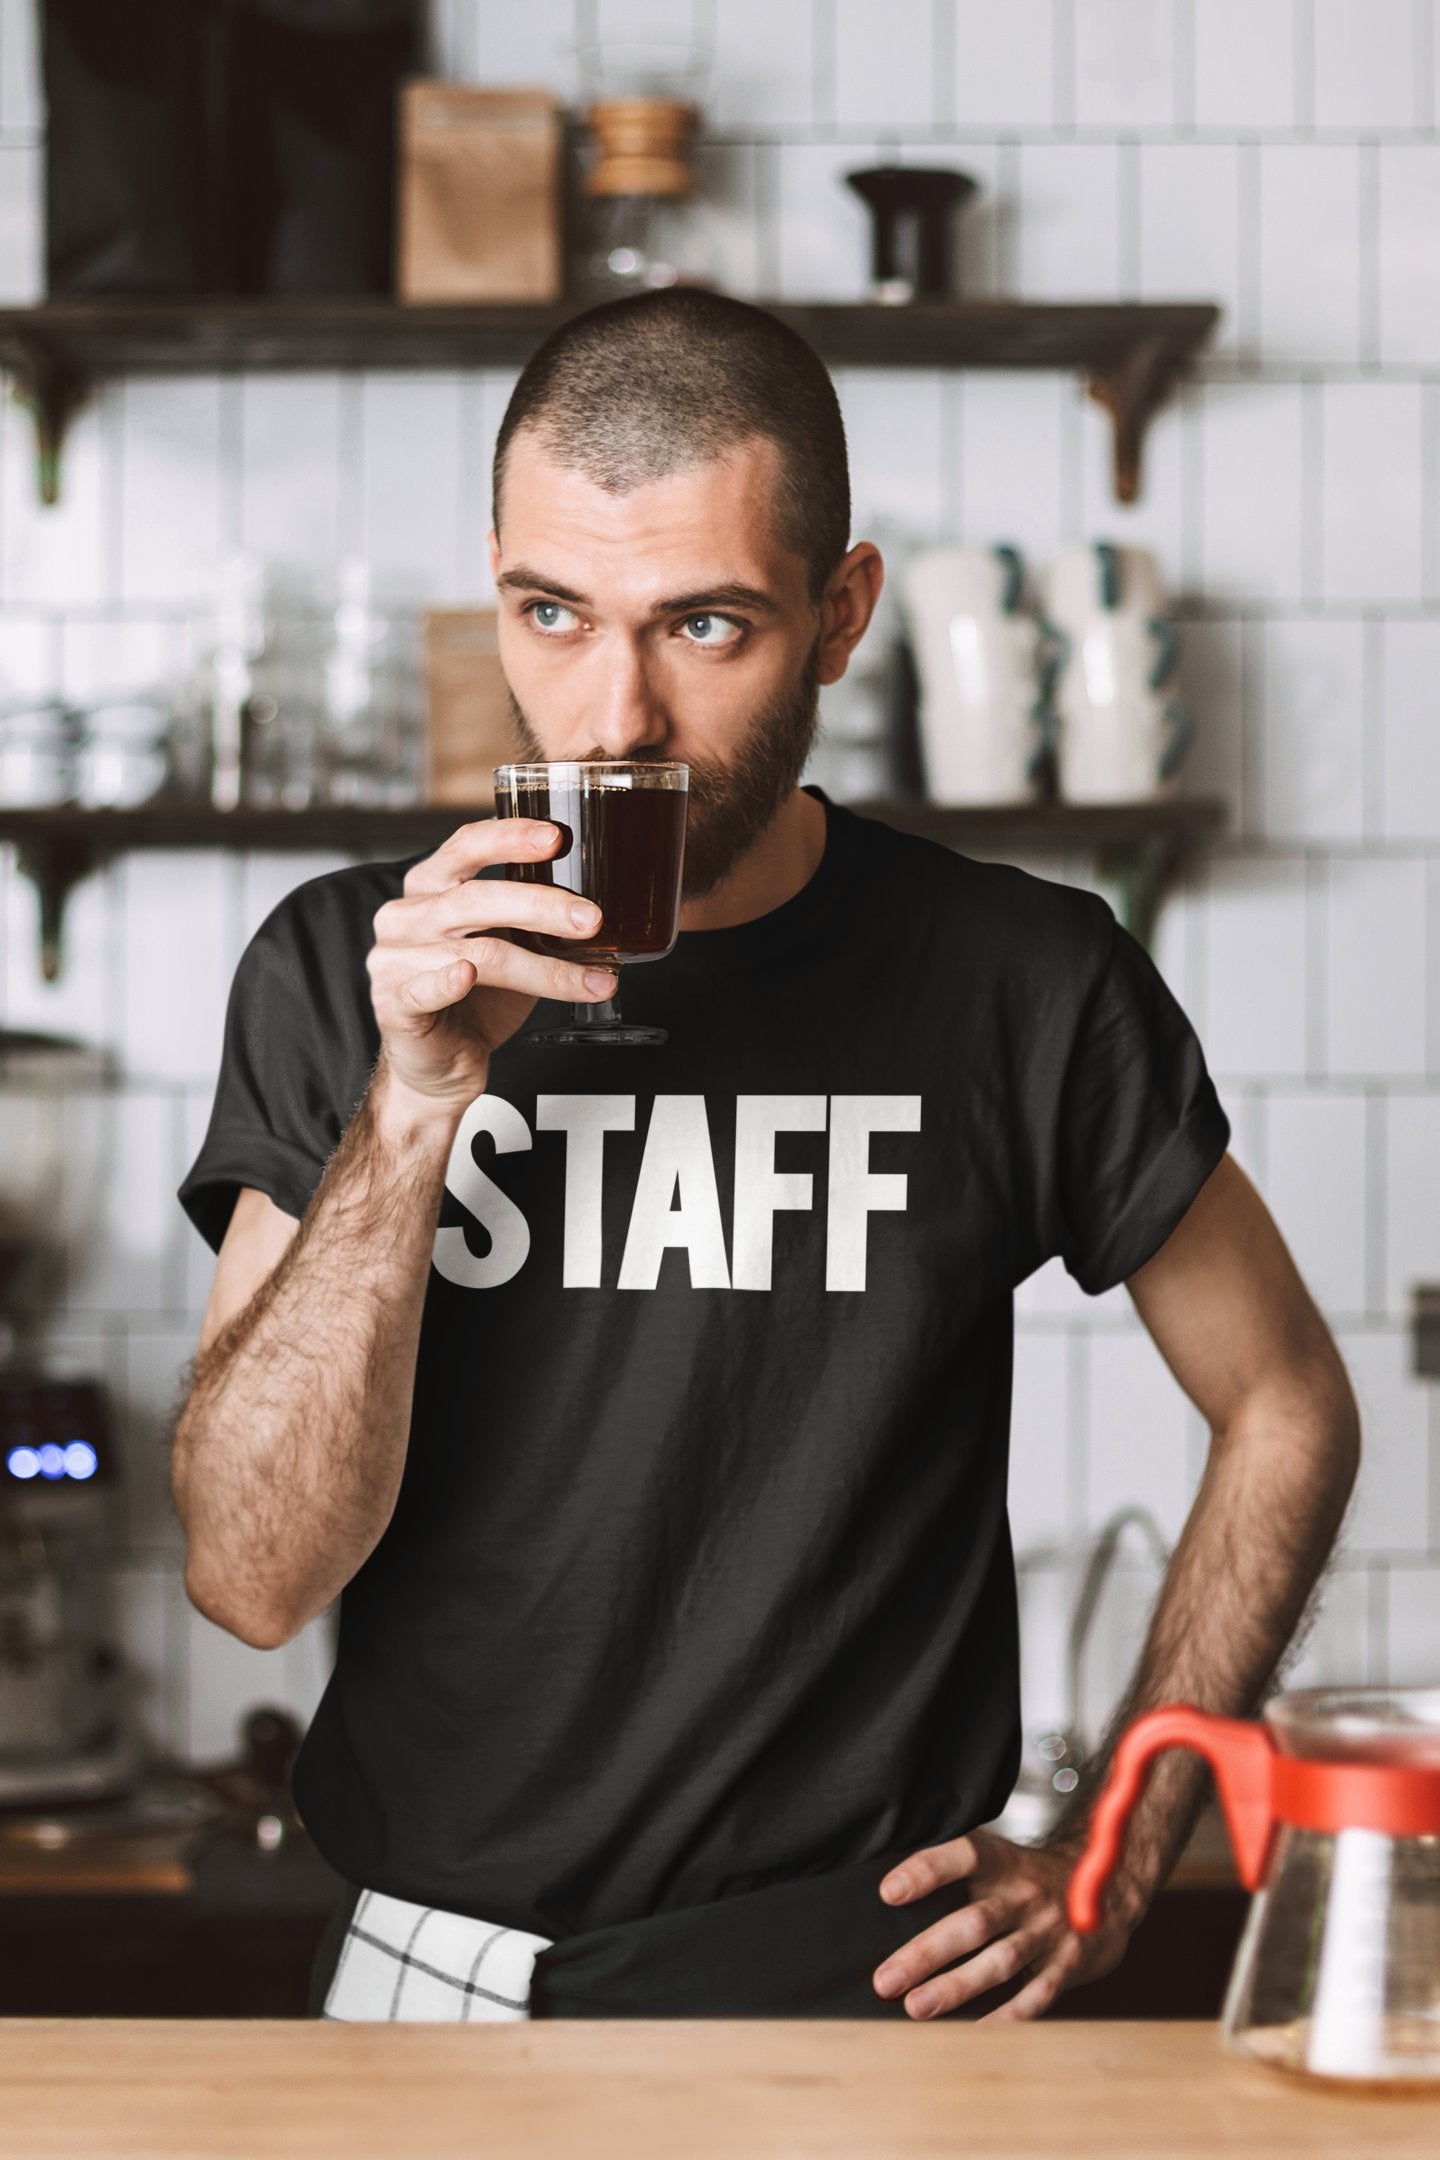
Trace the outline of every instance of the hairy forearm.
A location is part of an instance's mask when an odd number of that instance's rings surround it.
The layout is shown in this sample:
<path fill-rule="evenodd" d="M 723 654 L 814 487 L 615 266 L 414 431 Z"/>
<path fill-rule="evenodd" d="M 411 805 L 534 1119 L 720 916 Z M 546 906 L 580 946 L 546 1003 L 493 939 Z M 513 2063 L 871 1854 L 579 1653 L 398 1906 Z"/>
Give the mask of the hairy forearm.
<path fill-rule="evenodd" d="M 1358 1422 L 1347 1380 L 1334 1350 L 1319 1348 L 1311 1359 L 1250 1393 L 1225 1430 L 1214 1432 L 1204 1479 L 1165 1579 L 1134 1679 L 1106 1737 L 1047 1843 L 1063 1847 L 1079 1843 L 1120 1733 L 1135 1716 L 1164 1702 L 1186 1702 L 1221 1715 L 1253 1714 L 1291 1641 L 1331 1549 L 1352 1486 L 1358 1455 Z M 1138 1913 L 1167 1874 L 1189 1834 L 1204 1790 L 1204 1770 L 1192 1755 L 1172 1751 L 1159 1759 L 1132 1817 L 1116 1893 Z"/>
<path fill-rule="evenodd" d="M 391 1517 L 404 1468 L 422 1303 L 454 1120 L 414 1113 L 387 1082 L 382 1066 L 337 1148 L 290 1248 L 247 1305 L 200 1355 L 173 1444 L 172 1482 L 187 1541 L 187 1585 L 194 1602 L 222 1625 L 256 1643 L 282 1642 L 330 1602 L 374 1548 Z"/>

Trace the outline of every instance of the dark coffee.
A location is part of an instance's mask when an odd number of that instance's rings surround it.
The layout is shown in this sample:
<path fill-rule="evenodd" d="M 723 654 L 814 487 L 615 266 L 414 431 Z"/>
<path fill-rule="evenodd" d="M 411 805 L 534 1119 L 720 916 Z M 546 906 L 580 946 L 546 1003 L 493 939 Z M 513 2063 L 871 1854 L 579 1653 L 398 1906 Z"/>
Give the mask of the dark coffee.
<path fill-rule="evenodd" d="M 569 960 L 626 963 L 661 957 L 672 949 L 678 933 L 687 797 L 683 788 L 565 783 L 559 774 L 548 784 L 521 779 L 505 789 L 497 804 L 500 814 L 546 820 L 561 828 L 562 844 L 555 856 L 542 862 L 508 865 L 506 874 L 528 882 L 552 884 L 584 895 L 600 906 L 603 920 L 593 939 L 583 940 L 517 932 L 532 949 Z"/>

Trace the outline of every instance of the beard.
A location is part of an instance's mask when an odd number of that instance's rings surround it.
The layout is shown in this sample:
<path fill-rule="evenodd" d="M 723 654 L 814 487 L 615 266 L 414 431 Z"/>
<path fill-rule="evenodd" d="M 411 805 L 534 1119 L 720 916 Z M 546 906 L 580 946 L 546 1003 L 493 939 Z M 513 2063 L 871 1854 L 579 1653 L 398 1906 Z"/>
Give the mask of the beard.
<path fill-rule="evenodd" d="M 812 750 L 818 726 L 819 644 L 818 636 L 796 678 L 781 694 L 753 715 L 730 762 L 697 756 L 690 757 L 683 896 L 687 900 L 704 898 L 728 875 L 756 843 L 796 785 Z M 547 754 L 512 692 L 509 703 L 522 752 L 526 761 L 547 762 Z M 641 747 L 626 762 L 665 762 L 668 754 L 662 749 Z M 605 761 L 610 754 L 594 748 L 577 762 Z"/>

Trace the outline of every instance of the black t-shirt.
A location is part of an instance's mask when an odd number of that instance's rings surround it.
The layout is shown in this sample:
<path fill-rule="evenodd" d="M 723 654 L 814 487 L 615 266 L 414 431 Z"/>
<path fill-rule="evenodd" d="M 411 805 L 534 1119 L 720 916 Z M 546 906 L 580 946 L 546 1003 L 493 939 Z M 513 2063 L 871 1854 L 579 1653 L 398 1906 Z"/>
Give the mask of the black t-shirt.
<path fill-rule="evenodd" d="M 1016 1610 L 1005 1502 L 1015 1286 L 1056 1253 L 1089 1293 L 1117 1284 L 1157 1251 L 1225 1150 L 1230 1132 L 1190 1025 L 1145 953 L 1098 897 L 948 851 L 828 804 L 824 859 L 801 893 L 755 922 L 681 937 L 671 956 L 625 972 L 625 1016 L 668 1028 L 663 1048 L 504 1046 L 460 1130 L 447 1174 L 422 1324 L 407 1465 L 393 1521 L 342 1597 L 338 1662 L 297 1765 L 297 1800 L 323 1854 L 352 1882 L 552 1936 L 691 1905 L 957 1834 L 1000 1810 L 1018 1761 Z M 364 963 L 376 906 L 400 890 L 405 864 L 349 868 L 301 886 L 261 926 L 237 971 L 212 1125 L 180 1196 L 217 1247 L 243 1184 L 299 1217 L 365 1087 L 378 1046 Z"/>

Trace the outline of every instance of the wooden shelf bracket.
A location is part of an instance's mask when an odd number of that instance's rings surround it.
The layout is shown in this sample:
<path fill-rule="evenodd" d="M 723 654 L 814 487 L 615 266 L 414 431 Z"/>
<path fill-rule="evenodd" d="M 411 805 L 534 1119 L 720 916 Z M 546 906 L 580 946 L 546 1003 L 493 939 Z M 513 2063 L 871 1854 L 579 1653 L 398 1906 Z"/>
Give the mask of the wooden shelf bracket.
<path fill-rule="evenodd" d="M 1112 429 L 1112 478 L 1115 497 L 1122 504 L 1134 503 L 1140 495 L 1143 445 L 1149 422 L 1168 395 L 1183 366 L 1185 357 L 1171 340 L 1161 336 L 1145 336 L 1139 338 L 1105 367 L 1091 371 L 1087 380 L 1088 394 L 1110 413 Z"/>
<path fill-rule="evenodd" d="M 1101 876 L 1114 882 L 1118 888 L 1120 918 L 1124 926 L 1148 950 L 1151 946 L 1159 911 L 1186 853 L 1184 840 L 1168 834 L 1098 850 L 1096 863 Z"/>
<path fill-rule="evenodd" d="M 63 929 L 65 908 L 72 890 L 99 866 L 109 853 L 88 837 L 75 837 L 38 828 L 16 839 L 16 865 L 36 889 L 39 914 L 39 960 L 42 979 L 53 984 L 60 977 L 63 961 Z"/>
<path fill-rule="evenodd" d="M 29 411 L 34 426 L 38 496 L 43 505 L 52 506 L 58 502 L 61 454 L 69 423 L 87 399 L 90 385 L 86 377 L 54 359 L 42 342 L 7 340 L 0 355 L 12 378 L 12 396 Z"/>

